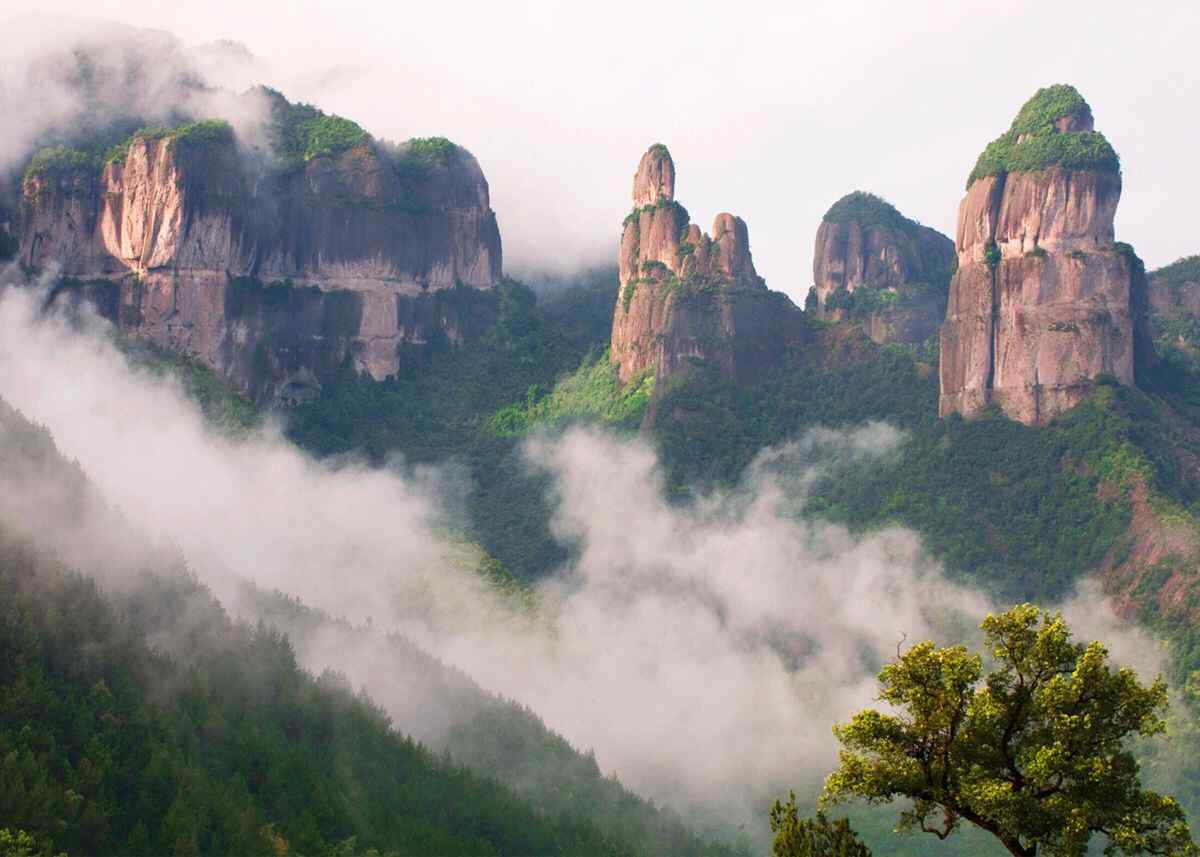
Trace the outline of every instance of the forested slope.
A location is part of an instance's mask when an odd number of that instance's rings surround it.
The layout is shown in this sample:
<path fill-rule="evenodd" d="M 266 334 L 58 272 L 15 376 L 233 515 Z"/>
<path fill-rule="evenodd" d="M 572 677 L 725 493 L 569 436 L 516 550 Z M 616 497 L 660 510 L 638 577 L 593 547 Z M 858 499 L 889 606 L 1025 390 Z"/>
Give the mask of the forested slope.
<path fill-rule="evenodd" d="M 625 791 L 523 709 L 489 696 L 398 639 L 385 657 L 430 660 L 430 670 L 478 707 L 479 713 L 458 727 L 453 740 L 477 771 L 519 773 L 517 762 L 543 769 L 540 780 L 523 776 L 522 795 L 412 741 L 376 705 L 335 672 L 315 676 L 300 668 L 293 645 L 281 627 L 301 634 L 300 621 L 329 622 L 280 596 L 261 594 L 264 619 L 255 624 L 234 620 L 177 559 L 125 568 L 116 556 L 104 588 L 53 558 L 52 529 L 79 526 L 96 501 L 81 470 L 60 458 L 50 437 L 0 401 L 0 477 L 7 497 L 26 497 L 25 512 L 51 529 L 34 539 L 17 524 L 0 523 L 0 814 L 4 826 L 33 835 L 40 849 L 72 853 L 352 854 L 374 849 L 396 854 L 724 853 L 693 838 L 678 820 Z"/>

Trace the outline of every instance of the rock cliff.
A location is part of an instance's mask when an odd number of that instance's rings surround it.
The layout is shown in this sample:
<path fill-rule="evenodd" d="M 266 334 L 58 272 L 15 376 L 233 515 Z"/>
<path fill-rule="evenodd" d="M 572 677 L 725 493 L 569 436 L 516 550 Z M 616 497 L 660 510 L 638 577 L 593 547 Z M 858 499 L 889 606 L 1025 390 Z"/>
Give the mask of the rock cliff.
<path fill-rule="evenodd" d="M 941 331 L 940 372 L 940 414 L 974 415 L 993 402 L 1012 418 L 1028 424 L 1043 424 L 1086 398 L 1096 378 L 1107 375 L 1126 385 L 1135 382 L 1135 362 L 1153 359 L 1145 341 L 1145 286 L 1139 260 L 1129 247 L 1114 242 L 1113 220 L 1122 187 L 1118 158 L 1103 136 L 1094 131 L 1091 109 L 1071 86 L 1056 86 L 1040 90 L 1022 109 L 1008 132 L 987 147 L 972 173 L 959 211 L 956 240 L 959 267 L 951 283 L 946 318 Z"/>
<path fill-rule="evenodd" d="M 240 143 L 227 123 L 210 121 L 138 132 L 100 158 L 83 151 L 59 148 L 38 153 L 26 170 L 21 189 L 19 260 L 29 269 L 52 271 L 76 281 L 110 281 L 119 285 L 118 320 L 126 332 L 198 357 L 262 400 L 286 399 L 299 390 L 312 390 L 321 376 L 347 360 L 378 378 L 397 372 L 402 347 L 444 334 L 456 340 L 468 324 L 444 308 L 424 307 L 435 293 L 458 286 L 488 289 L 501 277 L 501 242 L 484 175 L 471 154 L 440 137 L 393 146 L 375 141 L 353 123 L 268 94 L 272 100 L 271 151 L 253 151 Z M 245 314 L 248 306 L 259 306 L 255 322 Z"/>
<path fill-rule="evenodd" d="M 850 318 L 861 322 L 865 331 L 877 343 L 899 342 L 918 345 L 936 335 L 945 314 L 946 293 L 956 262 L 954 242 L 937 231 L 906 218 L 890 204 L 873 194 L 856 191 L 837 201 L 826 214 L 817 232 L 814 254 L 814 307 L 821 318 L 834 321 Z"/>
<path fill-rule="evenodd" d="M 748 384 L 809 338 L 802 313 L 785 295 L 770 291 L 754 268 L 745 221 L 725 212 L 716 216 L 710 236 L 691 222 L 687 211 L 674 198 L 675 168 L 667 148 L 657 143 L 644 154 L 635 174 L 633 189 L 634 209 L 625 221 L 619 251 L 619 293 L 615 310 L 610 354 L 623 383 L 649 370 L 662 379 L 682 371 L 692 357 L 715 363 L 724 375 Z"/>

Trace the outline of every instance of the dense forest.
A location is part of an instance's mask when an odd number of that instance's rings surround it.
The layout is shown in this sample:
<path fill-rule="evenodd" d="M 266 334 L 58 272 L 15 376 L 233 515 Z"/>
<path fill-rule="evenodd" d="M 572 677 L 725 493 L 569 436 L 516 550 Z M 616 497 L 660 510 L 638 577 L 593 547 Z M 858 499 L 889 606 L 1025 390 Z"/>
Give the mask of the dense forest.
<path fill-rule="evenodd" d="M 177 557 L 152 567 L 110 568 L 105 587 L 55 560 L 52 539 L 6 524 L 0 530 L 0 817 L 8 835 L 19 836 L 32 853 L 107 854 L 495 854 L 732 853 L 694 838 L 679 819 L 631 794 L 545 727 L 532 712 L 484 693 L 401 638 L 375 641 L 386 669 L 416 662 L 426 682 L 467 711 L 440 756 L 403 735 L 378 706 L 334 672 L 313 676 L 299 667 L 292 642 L 335 622 L 277 594 L 252 592 L 263 620 L 252 624 L 232 618 Z M 51 484 L 58 506 L 25 509 L 32 517 L 50 520 L 62 507 L 82 513 L 95 500 L 83 471 L 59 456 L 49 435 L 0 402 L 0 473 L 7 492 Z"/>

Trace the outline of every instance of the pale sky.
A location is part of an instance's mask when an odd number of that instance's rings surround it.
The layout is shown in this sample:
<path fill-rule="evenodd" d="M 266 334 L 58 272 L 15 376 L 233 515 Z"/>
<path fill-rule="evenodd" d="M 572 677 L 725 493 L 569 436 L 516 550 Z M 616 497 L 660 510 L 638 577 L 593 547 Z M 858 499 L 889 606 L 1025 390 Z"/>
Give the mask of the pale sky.
<path fill-rule="evenodd" d="M 1194 153 L 1200 140 L 1200 67 L 1193 52 L 1200 41 L 1200 11 L 1186 3 L 1123 4 L 1022 2 L 937 4 L 907 2 L 760 3 L 372 2 L 365 0 L 170 0 L 40 0 L 36 8 L 54 18 L 85 17 L 169 30 L 190 44 L 226 37 L 243 43 L 263 61 L 264 76 L 290 96 L 355 119 L 376 135 L 395 139 L 442 134 L 473 151 L 489 177 L 509 270 L 615 259 L 620 225 L 629 208 L 632 173 L 643 150 L 657 140 L 669 145 L 678 167 L 677 197 L 706 231 L 719 211 L 731 211 L 747 220 L 756 265 L 771 286 L 801 301 L 811 282 L 812 244 L 821 216 L 831 203 L 854 188 L 878 192 L 910 216 L 951 235 L 965 178 L 983 145 L 1006 129 L 1020 104 L 1040 86 L 1070 81 L 1092 104 L 1097 123 L 1122 156 L 1125 188 L 1117 219 L 1117 238 L 1132 243 L 1152 268 L 1200 250 L 1193 205 L 1200 192 Z M 29 12 L 26 0 L 0 0 L 2 13 Z"/>

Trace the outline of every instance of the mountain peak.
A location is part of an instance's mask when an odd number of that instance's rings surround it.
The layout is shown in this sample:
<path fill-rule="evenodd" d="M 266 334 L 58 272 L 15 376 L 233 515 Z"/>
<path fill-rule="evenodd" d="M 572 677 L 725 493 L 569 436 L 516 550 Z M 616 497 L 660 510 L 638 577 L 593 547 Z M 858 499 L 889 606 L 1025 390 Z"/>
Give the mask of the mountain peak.
<path fill-rule="evenodd" d="M 670 201 L 674 200 L 675 170 L 673 160 L 667 147 L 659 142 L 649 148 L 640 160 L 634 179 L 633 192 L 634 207 L 656 204 L 660 199 Z"/>

